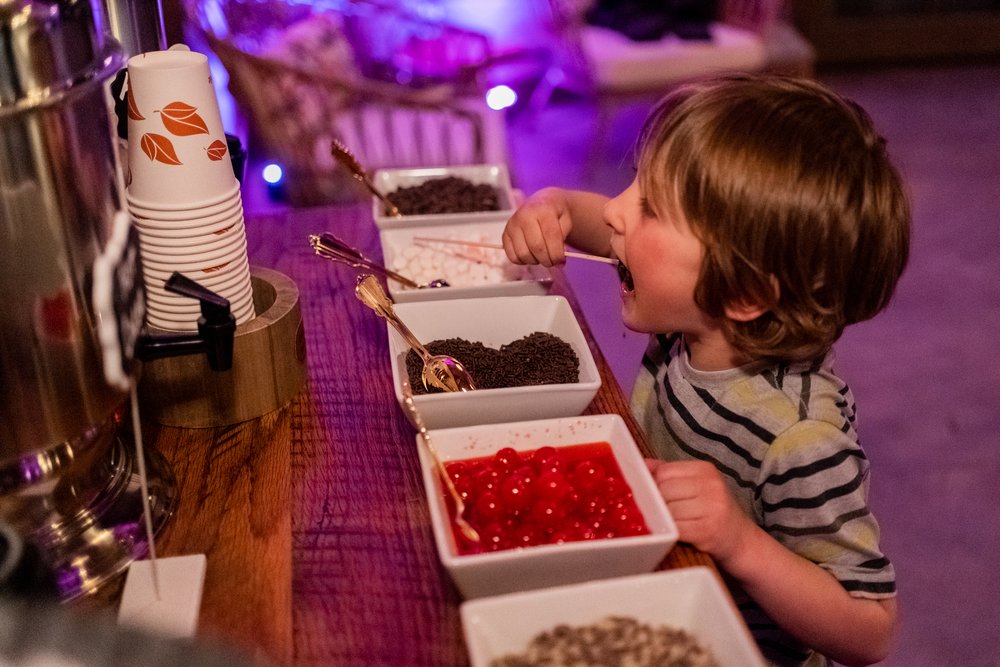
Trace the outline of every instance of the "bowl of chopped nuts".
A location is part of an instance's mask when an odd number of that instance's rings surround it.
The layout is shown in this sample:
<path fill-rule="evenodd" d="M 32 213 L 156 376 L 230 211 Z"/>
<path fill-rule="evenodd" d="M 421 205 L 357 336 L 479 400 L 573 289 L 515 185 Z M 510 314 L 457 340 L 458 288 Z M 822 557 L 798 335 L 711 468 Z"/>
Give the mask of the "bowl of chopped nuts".
<path fill-rule="evenodd" d="M 460 222 L 507 221 L 514 211 L 514 196 L 507 167 L 501 164 L 463 165 L 462 166 L 380 169 L 374 172 L 372 180 L 377 189 L 386 195 L 399 210 L 400 216 L 391 216 L 379 199 L 372 197 L 372 210 L 374 221 L 380 229 L 396 228 L 414 225 L 442 225 Z"/>
<path fill-rule="evenodd" d="M 384 229 L 379 233 L 385 265 L 423 286 L 435 280 L 445 280 L 447 287 L 413 288 L 392 279 L 387 280 L 389 294 L 396 303 L 413 301 L 511 295 L 540 295 L 546 293 L 552 281 L 551 270 L 540 265 L 517 265 L 510 262 L 502 248 L 498 248 L 506 222 L 499 220 L 456 224 L 447 226 L 421 225 Z"/>
<path fill-rule="evenodd" d="M 478 540 L 460 529 L 455 505 L 435 462 L 418 438 L 418 451 L 438 557 L 464 598 L 476 598 L 653 571 L 677 541 L 677 528 L 623 419 L 617 415 L 591 415 L 583 416 L 435 430 L 430 431 L 435 450 L 464 504 L 462 518 L 478 532 Z"/>
<path fill-rule="evenodd" d="M 749 632 L 715 574 L 705 567 L 692 567 L 472 600 L 461 604 L 460 615 L 472 667 L 507 667 L 542 664 L 580 664 L 579 655 L 592 656 L 586 664 L 684 665 L 688 667 L 762 667 L 766 664 Z"/>
<path fill-rule="evenodd" d="M 528 295 L 421 301 L 395 304 L 394 311 L 433 355 L 444 354 L 457 358 L 471 375 L 477 389 L 465 392 L 447 392 L 424 387 L 421 379 L 422 361 L 396 330 L 388 325 L 390 362 L 396 398 L 402 407 L 404 398 L 403 385 L 408 381 L 414 395 L 413 400 L 429 429 L 580 415 L 589 404 L 601 386 L 600 374 L 588 343 L 568 301 L 564 297 L 552 295 Z"/>

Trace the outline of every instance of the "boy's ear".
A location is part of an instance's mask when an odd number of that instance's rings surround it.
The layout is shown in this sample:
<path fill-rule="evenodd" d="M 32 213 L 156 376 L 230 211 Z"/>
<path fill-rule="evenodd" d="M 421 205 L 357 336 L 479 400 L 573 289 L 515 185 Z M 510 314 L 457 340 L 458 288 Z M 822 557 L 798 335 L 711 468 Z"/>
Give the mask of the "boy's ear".
<path fill-rule="evenodd" d="M 757 299 L 751 300 L 741 300 L 737 302 L 727 304 L 724 310 L 726 317 L 731 320 L 743 322 L 749 322 L 761 316 L 770 310 L 770 306 L 766 303 L 762 303 Z M 773 296 L 771 303 L 777 303 L 780 295 L 780 286 L 775 275 L 771 274 L 769 280 Z"/>
<path fill-rule="evenodd" d="M 727 318 L 734 321 L 748 322 L 753 320 L 768 312 L 769 308 L 754 302 L 740 301 L 734 304 L 729 304 L 725 307 L 724 311 Z"/>

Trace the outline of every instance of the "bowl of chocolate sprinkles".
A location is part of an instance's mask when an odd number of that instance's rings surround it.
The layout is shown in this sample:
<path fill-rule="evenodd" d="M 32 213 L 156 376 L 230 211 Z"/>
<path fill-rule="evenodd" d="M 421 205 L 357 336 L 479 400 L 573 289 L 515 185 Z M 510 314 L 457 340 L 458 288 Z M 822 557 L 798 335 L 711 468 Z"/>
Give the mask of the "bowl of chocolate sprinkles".
<path fill-rule="evenodd" d="M 407 379 L 414 394 L 414 400 L 430 429 L 580 415 L 593 398 L 602 383 L 588 344 L 568 302 L 561 296 L 539 295 L 409 302 L 396 304 L 395 311 L 432 354 L 448 354 L 463 362 L 479 388 L 475 391 L 454 393 L 425 390 L 420 379 L 421 361 L 394 330 L 388 327 L 390 356 L 397 400 L 402 403 L 402 382 Z"/>
<path fill-rule="evenodd" d="M 552 384 L 575 383 L 579 376 L 579 360 L 571 345 L 547 332 L 537 331 L 496 349 L 480 343 L 458 338 L 433 341 L 424 344 L 432 354 L 447 354 L 457 359 L 466 367 L 479 389 L 492 389 Z M 407 374 L 414 393 L 439 393 L 443 390 L 435 388 L 425 389 L 421 383 L 422 361 L 417 353 L 410 349 L 406 358 Z"/>
<path fill-rule="evenodd" d="M 715 575 L 706 567 L 692 567 L 478 599 L 462 603 L 460 613 L 472 667 L 526 667 L 534 665 L 632 665 L 640 667 L 764 667 L 764 659 Z"/>
<path fill-rule="evenodd" d="M 373 183 L 400 209 L 401 217 L 388 215 L 382 203 L 374 197 L 372 201 L 373 218 L 380 229 L 398 228 L 416 224 L 433 225 L 480 221 L 507 220 L 513 212 L 514 198 L 506 165 L 487 164 L 444 167 L 428 167 L 405 169 L 379 169 L 373 175 Z"/>

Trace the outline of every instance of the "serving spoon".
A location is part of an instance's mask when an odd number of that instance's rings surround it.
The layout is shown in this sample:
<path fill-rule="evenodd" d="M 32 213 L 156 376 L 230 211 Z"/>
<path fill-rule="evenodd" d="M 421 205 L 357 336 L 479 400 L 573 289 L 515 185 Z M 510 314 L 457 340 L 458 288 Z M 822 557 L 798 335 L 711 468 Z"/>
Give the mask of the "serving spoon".
<path fill-rule="evenodd" d="M 449 287 L 449 283 L 442 279 L 436 279 L 425 284 L 421 284 L 368 258 L 332 234 L 325 232 L 319 235 L 313 234 L 309 236 L 309 242 L 316 254 L 327 259 L 343 263 L 356 268 L 361 268 L 374 271 L 382 275 L 393 279 L 407 287 L 415 289 Z"/>
<path fill-rule="evenodd" d="M 456 359 L 447 355 L 432 355 L 395 313 L 392 302 L 386 294 L 378 280 L 372 274 L 359 277 L 355 291 L 357 298 L 396 329 L 414 351 L 421 357 L 423 364 L 421 376 L 425 389 L 431 386 L 450 392 L 476 390 L 475 383 L 463 365 Z"/>
<path fill-rule="evenodd" d="M 333 156 L 339 163 L 350 171 L 355 179 L 359 180 L 372 194 L 382 202 L 388 215 L 395 217 L 402 217 L 402 213 L 398 209 L 386 195 L 376 188 L 367 173 L 362 167 L 352 152 L 338 140 L 334 139 L 331 144 L 331 152 Z"/>
<path fill-rule="evenodd" d="M 448 473 L 433 444 L 431 437 L 421 416 L 415 405 L 409 383 L 404 381 L 403 388 L 403 403 L 411 422 L 418 431 L 424 444 L 434 463 L 443 482 L 455 505 L 455 523 L 466 538 L 474 542 L 480 542 L 481 538 L 478 532 L 464 517 L 465 504 L 451 477 Z"/>

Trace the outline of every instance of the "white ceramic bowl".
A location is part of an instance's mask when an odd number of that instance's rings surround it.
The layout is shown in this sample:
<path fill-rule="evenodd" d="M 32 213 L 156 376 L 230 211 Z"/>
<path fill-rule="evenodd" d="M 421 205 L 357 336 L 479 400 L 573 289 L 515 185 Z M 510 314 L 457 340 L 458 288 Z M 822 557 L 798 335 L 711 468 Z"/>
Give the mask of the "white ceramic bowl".
<path fill-rule="evenodd" d="M 475 598 L 653 571 L 677 541 L 677 529 L 633 439 L 619 415 L 592 415 L 579 417 L 435 430 L 430 431 L 433 444 L 443 462 L 491 456 L 506 446 L 522 452 L 542 447 L 608 443 L 650 532 L 644 535 L 586 540 L 508 549 L 476 554 L 459 554 L 451 528 L 443 484 L 432 459 L 418 436 L 417 442 L 434 537 L 440 559 L 464 598 Z"/>
<path fill-rule="evenodd" d="M 522 266 L 509 263 L 503 250 L 441 243 L 426 244 L 414 239 L 433 238 L 499 243 L 506 222 L 500 220 L 449 225 L 417 225 L 382 230 L 380 236 L 383 258 L 386 266 L 422 284 L 437 278 L 447 279 L 452 286 L 432 289 L 413 289 L 389 278 L 388 287 L 391 296 L 396 303 L 427 300 L 467 298 L 506 295 L 544 295 L 552 281 L 550 270 L 538 265 Z"/>
<path fill-rule="evenodd" d="M 428 180 L 450 176 L 460 177 L 477 184 L 488 184 L 496 188 L 500 207 L 498 211 L 468 212 L 462 213 L 392 216 L 386 215 L 381 201 L 373 197 L 372 212 L 376 225 L 381 229 L 405 227 L 411 225 L 441 225 L 459 222 L 507 221 L 514 211 L 514 196 L 506 166 L 498 164 L 392 169 L 379 169 L 374 172 L 372 180 L 378 191 L 388 194 L 400 188 L 418 185 Z"/>
<path fill-rule="evenodd" d="M 448 393 L 416 394 L 413 399 L 429 429 L 580 415 L 589 404 L 601 385 L 599 372 L 585 337 L 567 300 L 559 296 L 546 295 L 425 301 L 395 304 L 396 313 L 422 343 L 458 337 L 496 349 L 535 332 L 547 332 L 571 345 L 579 360 L 579 382 L 571 383 L 527 386 Z M 405 356 L 409 348 L 402 337 L 388 324 L 389 348 L 395 394 L 402 408 L 404 382 L 407 378 Z"/>
<path fill-rule="evenodd" d="M 522 653 L 535 636 L 562 623 L 576 626 L 593 624 L 611 615 L 631 617 L 655 627 L 666 625 L 687 631 L 703 646 L 709 649 L 721 667 L 763 667 L 765 662 L 743 621 L 738 617 L 733 604 L 713 573 L 706 567 L 693 567 L 500 596 L 466 602 L 461 605 L 460 613 L 472 667 L 487 667 L 491 661 L 510 654 Z"/>

